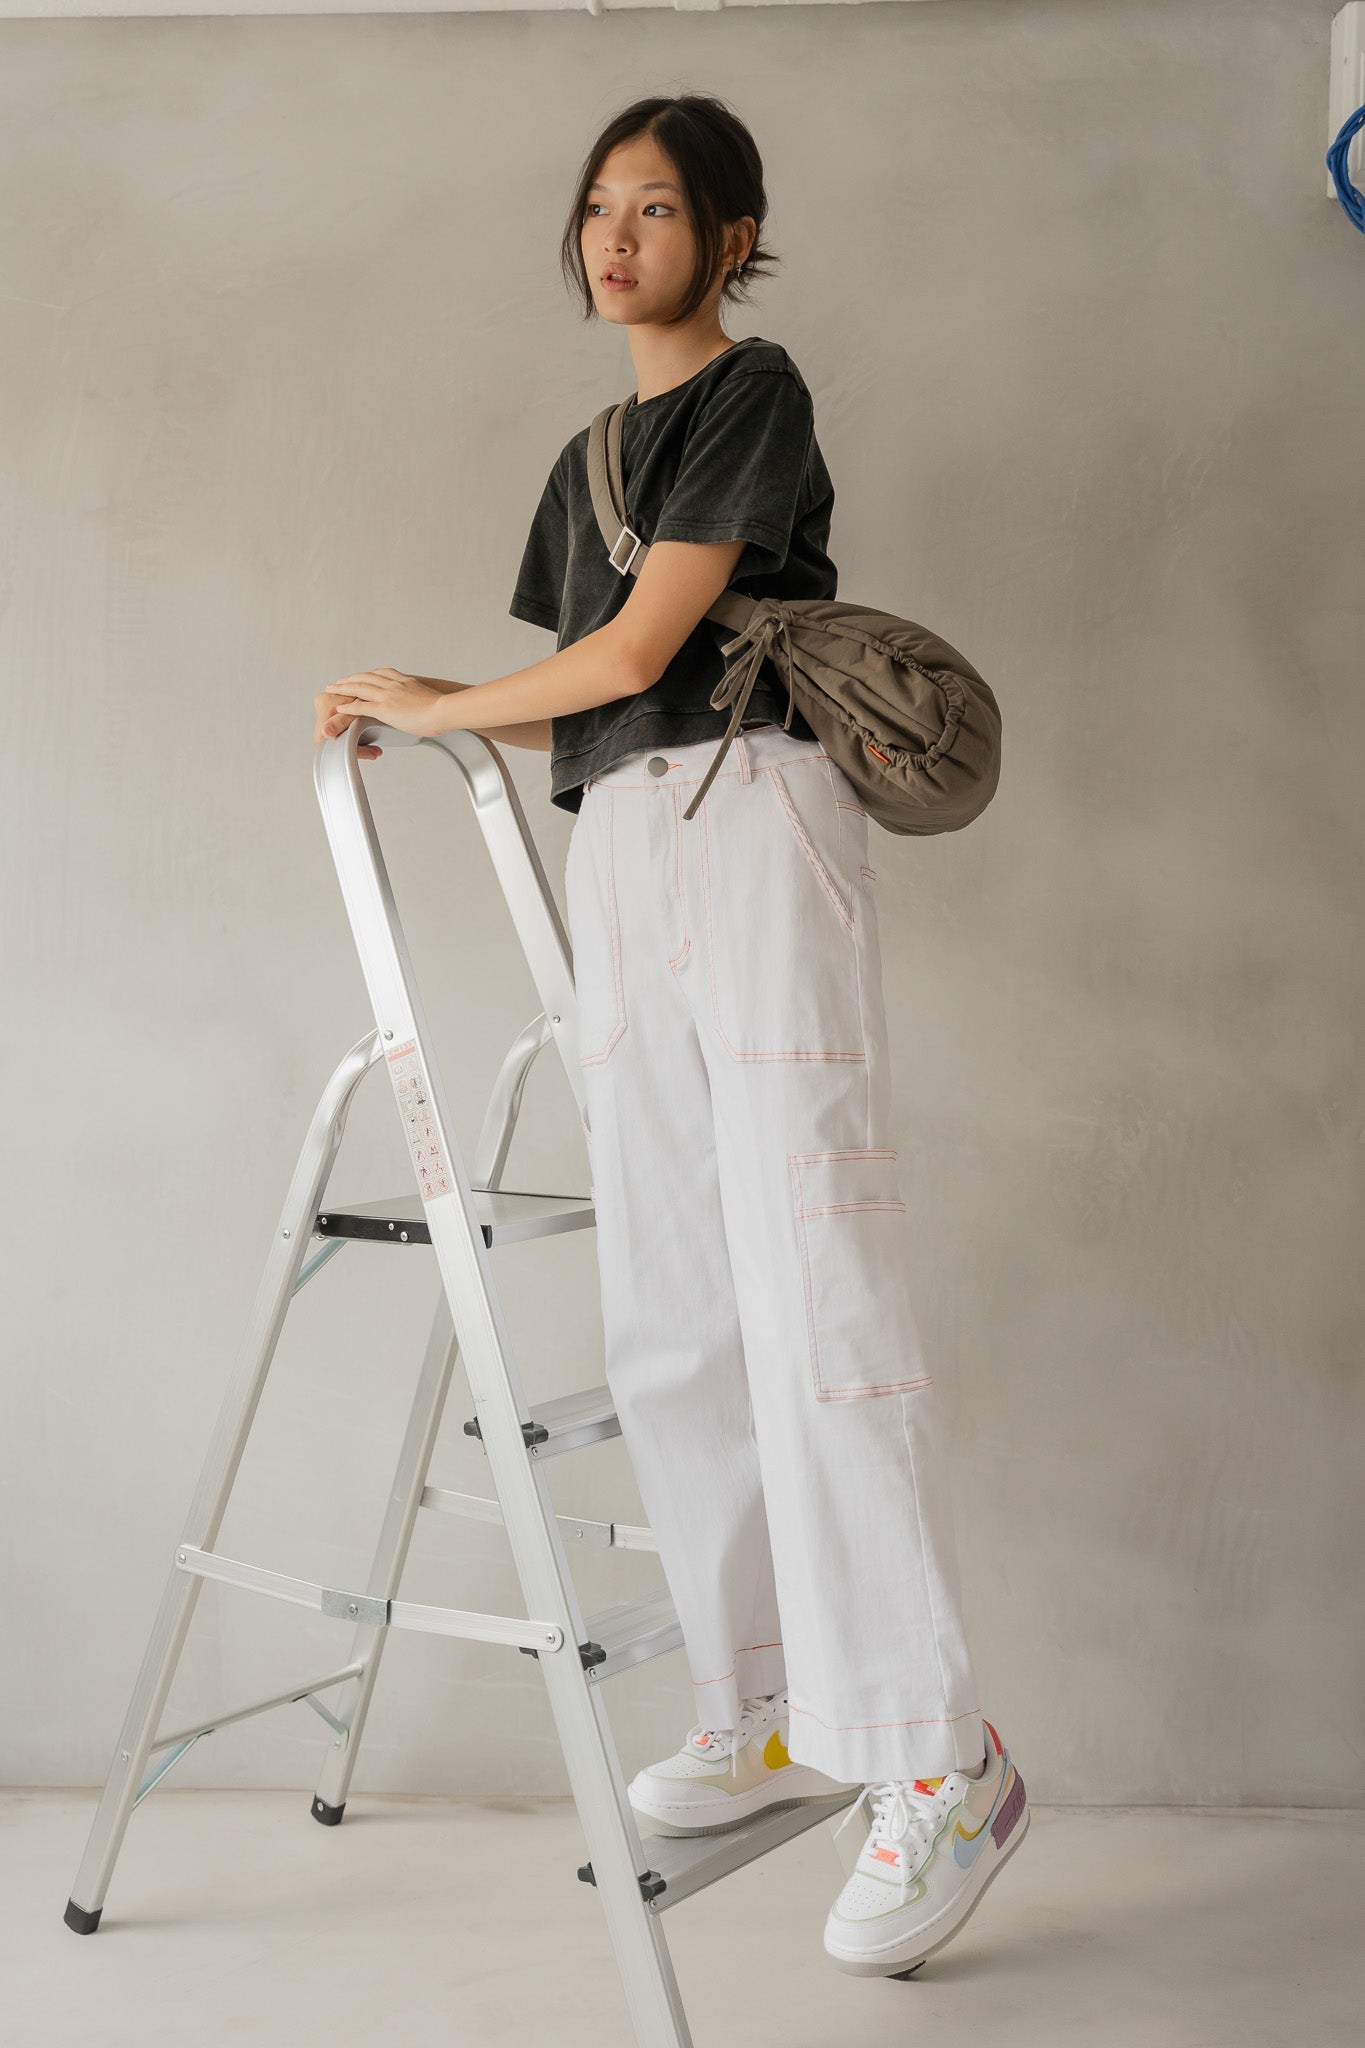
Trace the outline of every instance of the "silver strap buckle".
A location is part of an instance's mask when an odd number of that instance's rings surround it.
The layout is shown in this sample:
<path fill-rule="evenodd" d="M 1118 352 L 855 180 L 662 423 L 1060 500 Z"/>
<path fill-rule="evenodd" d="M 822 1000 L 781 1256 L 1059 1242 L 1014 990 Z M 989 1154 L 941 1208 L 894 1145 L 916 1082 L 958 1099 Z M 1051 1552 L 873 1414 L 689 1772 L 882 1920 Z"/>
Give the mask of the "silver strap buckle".
<path fill-rule="evenodd" d="M 623 523 L 621 533 L 609 553 L 609 559 L 613 567 L 623 575 L 629 573 L 630 567 L 636 553 L 643 544 L 642 537 L 635 533 L 628 525 Z M 628 536 L 635 543 L 624 564 L 616 559 L 617 551 Z"/>

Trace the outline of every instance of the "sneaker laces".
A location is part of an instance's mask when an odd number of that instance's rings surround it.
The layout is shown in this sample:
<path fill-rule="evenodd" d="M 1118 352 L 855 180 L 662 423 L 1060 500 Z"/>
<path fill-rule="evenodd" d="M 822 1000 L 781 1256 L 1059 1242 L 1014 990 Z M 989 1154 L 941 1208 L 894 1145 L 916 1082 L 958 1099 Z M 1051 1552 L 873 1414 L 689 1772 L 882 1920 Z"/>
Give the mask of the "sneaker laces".
<path fill-rule="evenodd" d="M 730 1755 L 730 1775 L 736 1776 L 738 1753 L 747 1743 L 756 1726 L 778 1713 L 785 1694 L 780 1692 L 771 1695 L 746 1698 L 741 1702 L 739 1723 L 735 1728 L 709 1729 L 699 1723 L 689 1731 L 687 1741 L 692 1747 L 703 1749 L 709 1759 L 719 1751 Z"/>
<path fill-rule="evenodd" d="M 864 1800 L 871 1799 L 873 1820 L 863 1855 L 873 1852 L 880 1843 L 897 1850 L 902 1904 L 912 1878 L 928 1853 L 936 1834 L 946 1778 L 931 1792 L 918 1792 L 913 1788 L 918 1781 L 890 1780 L 867 1786 L 862 1797 L 852 1805 L 835 1831 L 836 1838 L 848 1821 L 863 1810 Z"/>

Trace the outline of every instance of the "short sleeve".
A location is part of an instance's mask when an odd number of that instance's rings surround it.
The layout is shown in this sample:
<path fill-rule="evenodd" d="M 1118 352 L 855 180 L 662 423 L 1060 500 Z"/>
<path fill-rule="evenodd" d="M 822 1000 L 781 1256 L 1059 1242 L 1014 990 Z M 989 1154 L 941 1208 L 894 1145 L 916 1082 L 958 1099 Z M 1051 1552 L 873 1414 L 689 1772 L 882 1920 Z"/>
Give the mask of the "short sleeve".
<path fill-rule="evenodd" d="M 787 370 L 752 370 L 733 373 L 720 383 L 690 428 L 675 478 L 655 524 L 652 540 L 707 542 L 743 539 L 750 543 L 736 567 L 735 578 L 778 573 L 785 564 L 794 523 L 800 511 L 814 429 L 813 405 L 808 390 Z"/>
<path fill-rule="evenodd" d="M 517 576 L 509 614 L 552 630 L 558 630 L 568 555 L 567 510 L 564 483 L 564 459 L 562 453 L 548 478 L 533 520 Z"/>

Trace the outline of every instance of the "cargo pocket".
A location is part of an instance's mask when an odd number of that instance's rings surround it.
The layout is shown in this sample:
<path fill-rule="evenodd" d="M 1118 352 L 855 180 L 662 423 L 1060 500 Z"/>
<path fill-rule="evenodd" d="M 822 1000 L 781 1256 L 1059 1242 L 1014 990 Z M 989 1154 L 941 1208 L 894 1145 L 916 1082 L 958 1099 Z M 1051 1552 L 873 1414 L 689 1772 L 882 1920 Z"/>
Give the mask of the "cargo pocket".
<path fill-rule="evenodd" d="M 909 1294 L 905 1216 L 894 1149 L 849 1149 L 789 1155 L 812 1384 L 818 1400 L 838 1400 L 906 1390 L 929 1383 Z"/>
<path fill-rule="evenodd" d="M 606 1062 L 627 1028 L 620 926 L 613 851 L 613 792 L 608 787 L 585 799 L 571 836 L 565 867 L 565 900 L 573 962 L 574 989 L 578 1019 L 578 1056 L 580 1066 Z"/>
<path fill-rule="evenodd" d="M 857 926 L 862 891 L 857 858 L 850 860 L 850 841 L 824 753 L 814 750 L 763 769 L 749 781 L 719 781 L 697 813 L 712 1016 L 718 1038 L 732 1058 L 743 1061 L 820 1060 L 867 1061 L 862 1011 L 860 938 Z"/>

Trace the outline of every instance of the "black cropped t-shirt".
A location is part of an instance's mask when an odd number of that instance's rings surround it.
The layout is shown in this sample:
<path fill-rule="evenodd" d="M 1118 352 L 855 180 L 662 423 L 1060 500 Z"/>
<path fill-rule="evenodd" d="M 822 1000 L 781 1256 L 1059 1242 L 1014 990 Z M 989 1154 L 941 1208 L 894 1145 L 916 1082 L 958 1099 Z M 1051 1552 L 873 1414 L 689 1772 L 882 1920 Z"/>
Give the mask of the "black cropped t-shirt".
<path fill-rule="evenodd" d="M 729 586 L 751 596 L 834 598 L 838 575 L 827 549 L 835 493 L 815 435 L 812 395 L 783 347 L 753 335 L 733 345 L 682 383 L 645 401 L 632 400 L 622 421 L 622 463 L 628 524 L 646 541 L 748 542 Z M 731 713 L 708 702 L 728 663 L 719 650 L 733 630 L 703 617 L 649 690 L 552 719 L 551 799 L 576 813 L 587 777 L 604 773 L 633 751 L 723 737 Z M 623 607 L 635 579 L 613 568 L 592 505 L 586 462 L 589 427 L 568 441 L 550 473 L 532 523 L 509 609 L 512 615 L 555 631 L 561 650 L 602 626 Z M 788 693 L 772 661 L 765 658 L 746 708 L 745 723 L 786 719 Z M 789 729 L 800 737 L 814 736 L 797 709 Z"/>

